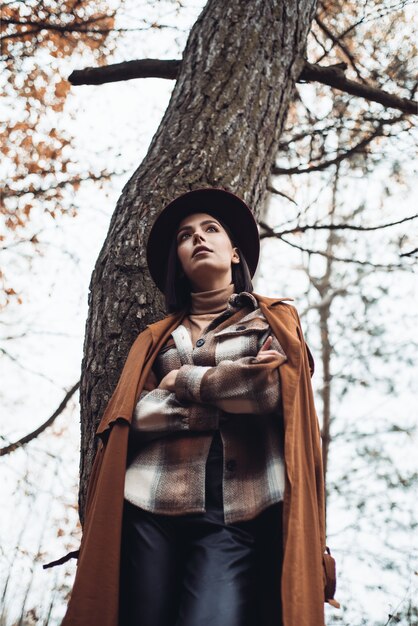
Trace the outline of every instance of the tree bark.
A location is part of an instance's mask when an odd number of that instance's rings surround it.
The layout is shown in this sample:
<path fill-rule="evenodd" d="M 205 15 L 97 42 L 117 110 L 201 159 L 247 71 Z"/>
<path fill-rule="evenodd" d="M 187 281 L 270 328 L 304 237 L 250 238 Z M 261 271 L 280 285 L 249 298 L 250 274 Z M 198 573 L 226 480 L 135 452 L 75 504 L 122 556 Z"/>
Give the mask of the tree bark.
<path fill-rule="evenodd" d="M 303 54 L 315 7 L 315 0 L 256 0 L 252 2 L 209 0 L 190 33 L 169 104 L 144 160 L 124 187 L 112 217 L 107 237 L 97 260 L 91 280 L 80 393 L 81 413 L 81 446 L 79 512 L 83 523 L 86 489 L 95 450 L 94 432 L 115 386 L 130 347 L 139 332 L 165 314 L 163 297 L 152 282 L 146 266 L 145 247 L 148 233 L 155 218 L 167 202 L 184 191 L 203 186 L 220 186 L 237 193 L 252 207 L 257 219 L 265 200 L 269 175 L 274 161 L 289 102 L 297 79 L 303 66 Z"/>

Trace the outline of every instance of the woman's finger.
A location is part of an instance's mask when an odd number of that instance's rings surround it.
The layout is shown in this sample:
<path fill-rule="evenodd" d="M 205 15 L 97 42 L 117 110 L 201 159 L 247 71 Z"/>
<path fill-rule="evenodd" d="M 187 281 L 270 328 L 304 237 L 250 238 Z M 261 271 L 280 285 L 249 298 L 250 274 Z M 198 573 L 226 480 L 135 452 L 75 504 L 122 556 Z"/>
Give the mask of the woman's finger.
<path fill-rule="evenodd" d="M 260 349 L 260 351 L 268 350 L 272 342 L 272 337 L 273 336 L 269 335 L 264 343 Z"/>
<path fill-rule="evenodd" d="M 279 358 L 283 357 L 280 353 L 274 350 L 270 350 L 268 351 L 263 351 L 262 353 L 258 353 L 257 357 L 256 357 L 259 361 L 263 361 L 266 360 L 266 361 Z"/>

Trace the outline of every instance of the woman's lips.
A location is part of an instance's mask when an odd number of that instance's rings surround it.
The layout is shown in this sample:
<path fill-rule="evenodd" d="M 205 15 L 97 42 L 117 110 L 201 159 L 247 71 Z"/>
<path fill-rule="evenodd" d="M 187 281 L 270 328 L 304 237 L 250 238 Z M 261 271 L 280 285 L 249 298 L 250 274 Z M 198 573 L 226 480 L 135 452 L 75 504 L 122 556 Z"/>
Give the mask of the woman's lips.
<path fill-rule="evenodd" d="M 193 255 L 193 258 L 202 254 L 206 254 L 212 252 L 208 250 L 202 250 L 197 252 Z"/>

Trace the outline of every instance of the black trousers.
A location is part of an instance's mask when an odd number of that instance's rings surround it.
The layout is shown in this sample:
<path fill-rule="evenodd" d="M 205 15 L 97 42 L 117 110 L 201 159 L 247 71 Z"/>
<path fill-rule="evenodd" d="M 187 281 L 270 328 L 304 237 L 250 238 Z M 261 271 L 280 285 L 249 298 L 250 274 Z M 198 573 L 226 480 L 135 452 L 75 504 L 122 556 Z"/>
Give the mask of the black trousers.
<path fill-rule="evenodd" d="M 254 519 L 230 524 L 223 522 L 222 471 L 222 443 L 218 432 L 213 439 L 206 467 L 206 512 L 181 515 L 162 515 L 146 511 L 126 501 L 124 507 L 121 555 L 120 602 L 120 626 L 281 626 L 280 584 L 282 557 L 282 503 L 273 504 Z"/>

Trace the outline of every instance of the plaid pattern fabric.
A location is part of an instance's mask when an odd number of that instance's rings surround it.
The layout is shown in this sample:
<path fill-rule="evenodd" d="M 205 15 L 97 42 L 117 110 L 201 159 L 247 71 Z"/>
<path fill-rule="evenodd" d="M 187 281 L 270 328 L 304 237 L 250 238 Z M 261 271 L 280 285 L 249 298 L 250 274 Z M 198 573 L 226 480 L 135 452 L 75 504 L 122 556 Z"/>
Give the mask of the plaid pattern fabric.
<path fill-rule="evenodd" d="M 266 508 L 282 499 L 284 490 L 284 474 L 279 367 L 287 358 L 274 334 L 271 349 L 277 350 L 281 356 L 265 363 L 258 362 L 256 355 L 271 332 L 269 325 L 252 293 L 243 292 L 230 296 L 225 311 L 213 319 L 193 346 L 187 318 L 174 330 L 152 365 L 158 381 L 173 369 L 178 369 L 174 392 L 158 388 L 142 391 L 133 415 L 132 427 L 139 442 L 139 447 L 126 472 L 125 485 L 125 498 L 137 506 L 156 513 L 177 515 L 205 511 L 205 467 L 214 432 L 220 430 L 224 452 L 223 494 L 225 523 L 230 523 L 253 518 Z"/>

